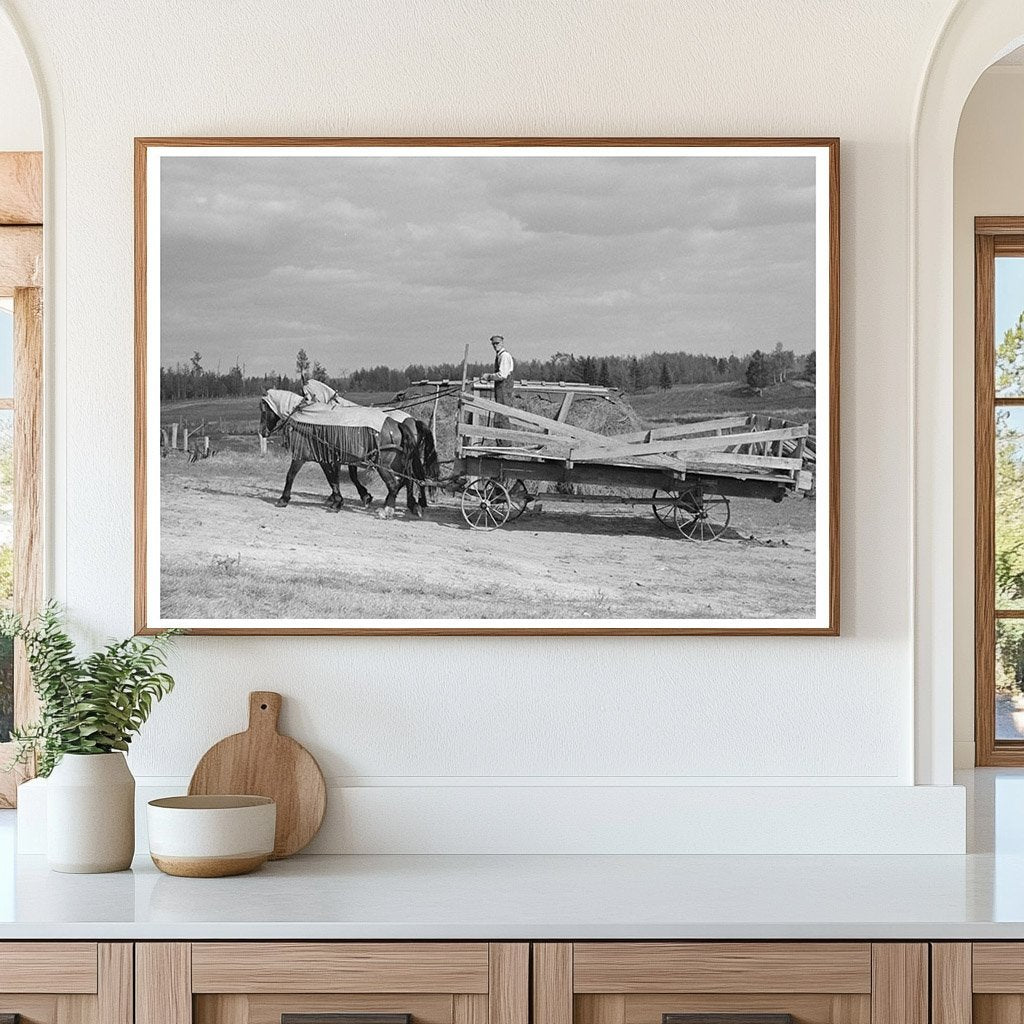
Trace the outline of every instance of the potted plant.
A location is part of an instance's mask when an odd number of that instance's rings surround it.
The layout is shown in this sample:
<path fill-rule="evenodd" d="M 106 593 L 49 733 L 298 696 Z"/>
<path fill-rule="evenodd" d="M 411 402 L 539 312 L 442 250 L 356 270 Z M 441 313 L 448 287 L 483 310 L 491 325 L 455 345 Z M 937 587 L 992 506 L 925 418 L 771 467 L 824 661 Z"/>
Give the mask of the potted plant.
<path fill-rule="evenodd" d="M 173 678 L 162 670 L 173 630 L 150 638 L 134 637 L 112 643 L 80 659 L 63 625 L 58 607 L 50 602 L 37 618 L 25 624 L 14 612 L 0 612 L 0 634 L 22 641 L 41 710 L 38 721 L 11 733 L 18 750 L 14 765 L 36 758 L 37 775 L 47 777 L 47 859 L 52 870 L 77 873 L 119 871 L 129 867 L 134 853 L 134 779 L 123 756 L 133 736 L 148 718 L 154 704 L 173 689 Z"/>

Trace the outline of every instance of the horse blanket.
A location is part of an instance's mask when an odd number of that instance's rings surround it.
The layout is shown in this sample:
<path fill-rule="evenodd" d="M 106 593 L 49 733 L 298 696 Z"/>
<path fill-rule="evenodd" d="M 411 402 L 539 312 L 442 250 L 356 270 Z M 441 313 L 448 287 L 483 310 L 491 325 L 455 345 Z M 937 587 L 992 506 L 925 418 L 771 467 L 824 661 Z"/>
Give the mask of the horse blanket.
<path fill-rule="evenodd" d="M 359 407 L 356 403 L 344 398 L 333 388 L 319 380 L 311 379 L 304 384 L 303 391 L 305 397 L 308 401 L 343 407 Z M 383 411 L 393 419 L 400 424 L 408 420 L 416 418 L 404 410 L 396 409 L 389 409 L 385 407 Z"/>
<path fill-rule="evenodd" d="M 293 457 L 309 461 L 324 462 L 360 463 L 370 460 L 377 454 L 380 444 L 380 435 L 390 416 L 383 410 L 352 405 L 346 406 L 307 400 L 292 392 L 272 389 L 263 398 L 283 423 L 283 434 Z"/>

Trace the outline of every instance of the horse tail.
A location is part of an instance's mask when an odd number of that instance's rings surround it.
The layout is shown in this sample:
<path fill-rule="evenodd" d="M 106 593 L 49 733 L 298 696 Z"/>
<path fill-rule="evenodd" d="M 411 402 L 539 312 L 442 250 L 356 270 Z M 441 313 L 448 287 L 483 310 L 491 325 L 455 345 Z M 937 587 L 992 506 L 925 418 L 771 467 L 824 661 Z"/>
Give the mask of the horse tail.
<path fill-rule="evenodd" d="M 425 478 L 424 466 L 420 454 L 420 442 L 416 422 L 411 419 L 405 419 L 400 425 L 403 441 L 403 452 L 406 468 L 411 468 L 411 474 L 416 481 L 422 482 Z"/>
<path fill-rule="evenodd" d="M 419 429 L 422 452 L 422 460 L 426 476 L 436 480 L 440 475 L 440 468 L 434 435 L 429 426 L 423 423 L 419 423 Z"/>

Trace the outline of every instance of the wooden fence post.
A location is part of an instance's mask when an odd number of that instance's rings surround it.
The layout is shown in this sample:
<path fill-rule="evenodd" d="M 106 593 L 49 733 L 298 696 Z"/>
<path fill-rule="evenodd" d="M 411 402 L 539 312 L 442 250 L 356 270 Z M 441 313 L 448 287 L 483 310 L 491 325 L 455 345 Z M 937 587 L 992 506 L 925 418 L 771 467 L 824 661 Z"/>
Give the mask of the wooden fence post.
<path fill-rule="evenodd" d="M 259 433 L 260 452 L 261 456 L 266 456 L 267 452 L 267 438 L 263 435 Z"/>
<path fill-rule="evenodd" d="M 170 447 L 173 451 L 177 449 L 177 441 L 179 424 L 176 422 L 171 424 L 171 438 Z"/>

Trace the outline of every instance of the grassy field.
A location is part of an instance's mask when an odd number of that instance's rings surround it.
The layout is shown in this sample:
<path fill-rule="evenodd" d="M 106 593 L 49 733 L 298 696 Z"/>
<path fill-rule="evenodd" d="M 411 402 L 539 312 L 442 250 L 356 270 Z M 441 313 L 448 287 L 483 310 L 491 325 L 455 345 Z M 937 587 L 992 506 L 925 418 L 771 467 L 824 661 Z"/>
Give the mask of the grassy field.
<path fill-rule="evenodd" d="M 694 422 L 706 419 L 753 413 L 760 413 L 798 422 L 815 424 L 815 388 L 806 381 L 792 381 L 766 388 L 760 395 L 742 383 L 677 385 L 669 389 L 650 390 L 641 394 L 628 395 L 627 399 L 640 416 L 652 426 L 675 422 Z"/>

